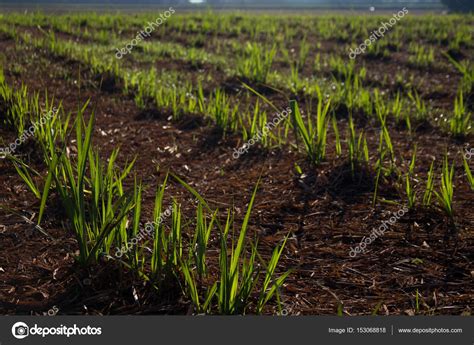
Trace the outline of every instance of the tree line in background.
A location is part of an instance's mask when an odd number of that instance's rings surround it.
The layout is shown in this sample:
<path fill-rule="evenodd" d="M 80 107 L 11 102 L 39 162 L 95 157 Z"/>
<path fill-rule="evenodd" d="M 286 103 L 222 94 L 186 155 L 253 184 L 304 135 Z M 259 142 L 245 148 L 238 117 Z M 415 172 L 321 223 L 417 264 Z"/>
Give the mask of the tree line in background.
<path fill-rule="evenodd" d="M 442 3 L 447 6 L 449 10 L 456 11 L 474 11 L 474 0 L 442 0 Z"/>
<path fill-rule="evenodd" d="M 451 11 L 460 12 L 470 12 L 474 11 L 474 0 L 375 0 L 203 0 L 203 4 L 215 7 L 240 6 L 244 7 L 261 5 L 279 7 L 277 6 L 308 7 L 314 6 L 318 7 L 321 6 L 329 8 L 346 8 L 372 6 L 385 8 L 389 7 L 410 6 L 414 8 L 420 7 L 425 8 L 440 9 L 442 3 L 446 7 Z M 36 5 L 45 4 L 88 4 L 92 3 L 96 5 L 111 5 L 140 4 L 164 6 L 166 5 L 185 6 L 190 4 L 189 0 L 70 0 L 0 0 L 0 3 L 30 4 L 35 3 Z"/>

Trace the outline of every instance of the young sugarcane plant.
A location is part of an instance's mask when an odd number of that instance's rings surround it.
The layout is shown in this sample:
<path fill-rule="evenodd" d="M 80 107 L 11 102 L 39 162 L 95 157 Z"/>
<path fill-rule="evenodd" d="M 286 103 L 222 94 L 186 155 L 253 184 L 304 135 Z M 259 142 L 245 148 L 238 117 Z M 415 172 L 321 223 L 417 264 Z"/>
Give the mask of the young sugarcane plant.
<path fill-rule="evenodd" d="M 415 114 L 415 118 L 417 122 L 421 123 L 426 121 L 428 117 L 428 111 L 426 106 L 425 103 L 416 90 L 408 92 L 408 96 L 414 105 L 415 107 L 416 112 Z"/>
<path fill-rule="evenodd" d="M 439 192 L 435 191 L 435 195 L 436 195 L 440 204 L 446 213 L 450 220 L 453 227 L 454 225 L 454 214 L 453 205 L 454 183 L 454 162 L 452 166 L 450 166 L 447 155 L 446 154 L 443 165 L 441 179 L 441 183 Z"/>
<path fill-rule="evenodd" d="M 463 157 L 463 164 L 466 174 L 467 179 L 470 186 L 473 191 L 474 189 L 474 180 L 472 172 L 469 166 L 469 164 L 465 157 Z"/>
<path fill-rule="evenodd" d="M 473 91 L 474 87 L 474 65 L 469 59 L 459 62 L 454 59 L 447 53 L 443 53 L 453 65 L 463 76 L 461 83 L 461 90 L 465 95 L 469 95 Z"/>
<path fill-rule="evenodd" d="M 301 40 L 300 45 L 300 47 L 297 64 L 298 71 L 302 71 L 306 63 L 307 58 L 309 54 L 310 49 L 310 45 L 307 43 L 306 36 Z"/>
<path fill-rule="evenodd" d="M 410 119 L 409 112 L 405 112 L 402 116 L 402 111 L 404 111 L 404 107 L 405 103 L 401 97 L 400 93 L 398 90 L 396 97 L 392 102 L 391 107 L 391 113 L 395 118 L 396 123 L 399 124 L 404 118 L 406 126 L 409 132 L 411 133 L 412 128 Z"/>
<path fill-rule="evenodd" d="M 290 106 L 294 131 L 295 131 L 295 136 L 297 140 L 297 145 L 299 145 L 298 139 L 301 139 L 308 157 L 311 163 L 317 164 L 324 160 L 326 152 L 326 141 L 329 118 L 328 114 L 330 105 L 330 99 L 323 107 L 323 98 L 320 90 L 318 87 L 318 104 L 316 118 L 316 123 L 314 123 L 308 113 L 307 126 L 305 123 L 303 117 L 295 100 L 290 101 Z"/>
<path fill-rule="evenodd" d="M 173 281 L 176 277 L 176 273 L 180 266 L 183 259 L 183 247 L 181 221 L 181 210 L 179 204 L 173 199 L 172 209 L 171 230 L 167 232 L 163 223 L 164 217 L 169 214 L 169 211 L 162 211 L 162 201 L 166 180 L 162 187 L 158 190 L 155 202 L 154 223 L 154 238 L 151 261 L 151 276 L 153 281 L 160 287 Z"/>
<path fill-rule="evenodd" d="M 170 255 L 168 251 L 169 236 L 169 232 L 165 232 L 163 223 L 165 219 L 171 215 L 170 207 L 164 210 L 163 205 L 163 199 L 168 177 L 167 175 L 162 184 L 156 189 L 153 216 L 153 221 L 146 224 L 145 228 L 147 232 L 153 235 L 152 240 L 152 253 L 150 259 L 150 280 L 157 282 L 158 289 L 162 286 L 163 282 L 168 282 L 172 275 L 172 269 L 168 259 Z M 143 254 L 142 261 L 146 261 L 149 257 L 144 255 Z"/>
<path fill-rule="evenodd" d="M 237 70 L 240 75 L 249 79 L 254 82 L 265 83 L 269 74 L 276 52 L 276 44 L 270 49 L 267 47 L 263 47 L 256 43 L 248 43 L 245 50 L 245 54 L 237 60 Z"/>
<path fill-rule="evenodd" d="M 215 211 L 208 225 L 206 218 L 204 214 L 203 207 L 202 203 L 198 203 L 196 214 L 196 230 L 194 238 L 192 245 L 192 250 L 191 252 L 194 259 L 196 268 L 198 275 L 201 279 L 207 274 L 206 253 L 211 232 L 217 215 L 217 211 Z"/>
<path fill-rule="evenodd" d="M 15 168 L 18 174 L 28 187 L 33 194 L 34 194 L 37 199 L 41 200 L 41 192 L 40 188 L 37 184 L 36 180 L 30 175 L 34 174 L 36 176 L 41 176 L 36 170 L 32 168 L 21 160 L 16 157 L 11 155 L 5 156 L 12 161 Z"/>
<path fill-rule="evenodd" d="M 123 172 L 117 171 L 114 167 L 118 151 L 113 152 L 110 158 L 107 170 L 105 170 L 97 154 L 92 153 L 91 144 L 94 119 L 94 114 L 91 115 L 88 125 L 86 126 L 83 119 L 82 112 L 79 112 L 75 122 L 77 149 L 77 159 L 75 160 L 64 150 L 54 153 L 49 162 L 48 171 L 40 209 L 44 209 L 49 189 L 53 181 L 56 190 L 79 245 L 79 255 L 78 260 L 83 266 L 87 266 L 97 261 L 100 253 L 109 253 L 112 241 L 116 237 L 122 221 L 134 208 L 133 198 L 126 194 L 120 194 L 119 190 L 123 179 L 128 175 L 133 165 L 133 161 Z M 91 176 L 86 175 L 88 169 Z"/>
<path fill-rule="evenodd" d="M 268 146 L 271 141 L 270 137 L 270 133 L 265 133 L 264 128 L 268 121 L 267 118 L 267 112 L 263 111 L 261 105 L 258 98 L 253 109 L 253 115 L 248 114 L 246 117 L 247 122 L 245 124 L 245 117 L 239 117 L 240 122 L 240 126 L 242 129 L 243 140 L 248 141 L 249 139 L 258 137 L 260 141 L 263 146 Z M 250 124 L 250 127 L 247 126 Z"/>
<path fill-rule="evenodd" d="M 460 90 L 455 100 L 453 115 L 450 121 L 450 128 L 451 134 L 455 137 L 459 138 L 463 138 L 469 134 L 471 129 L 471 115 L 467 109 L 467 107 L 464 101 L 463 94 L 461 90 Z"/>
<path fill-rule="evenodd" d="M 206 291 L 203 301 L 202 298 L 201 300 L 199 286 L 194 271 L 191 270 L 186 262 L 181 262 L 181 269 L 184 277 L 185 283 L 184 293 L 190 298 L 198 314 L 205 314 L 210 312 L 212 305 L 213 300 L 217 290 L 217 282 L 214 283 L 211 288 Z"/>
<path fill-rule="evenodd" d="M 205 267 L 206 258 L 204 254 L 206 245 L 212 226 L 212 221 L 219 230 L 220 243 L 219 270 L 217 281 L 206 288 L 202 287 L 208 279 L 198 279 L 192 269 L 192 255 L 188 256 L 188 262 L 181 261 L 181 268 L 186 284 L 184 290 L 186 294 L 192 301 L 196 311 L 206 313 L 210 311 L 212 301 L 216 300 L 218 313 L 226 315 L 233 314 L 244 314 L 251 306 L 251 296 L 259 294 L 255 308 L 256 312 L 260 313 L 289 275 L 291 270 L 277 276 L 276 269 L 286 242 L 286 237 L 282 244 L 275 248 L 269 262 L 265 263 L 257 253 L 257 242 L 250 243 L 251 248 L 250 254 L 246 255 L 248 226 L 258 187 L 258 182 L 251 197 L 237 240 L 229 231 L 234 228 L 234 222 L 232 214 L 228 211 L 225 226 L 221 225 L 217 216 L 217 211 L 213 211 L 199 193 L 178 177 L 173 175 L 176 180 L 196 197 L 202 205 L 213 215 L 209 226 L 206 225 L 199 209 L 197 222 L 201 228 L 196 235 L 196 243 L 201 242 L 201 251 L 195 251 L 195 265 Z M 263 286 L 257 287 L 262 273 L 261 267 L 265 268 Z M 206 291 L 202 299 L 200 296 L 200 291 Z M 228 243 L 230 238 L 231 244 L 229 250 Z"/>
<path fill-rule="evenodd" d="M 413 187 L 412 182 L 415 165 L 416 159 L 416 147 L 415 149 L 409 166 L 409 170 L 405 177 L 405 190 L 407 198 L 408 203 L 408 207 L 410 210 L 414 209 L 416 200 L 416 192 Z"/>
<path fill-rule="evenodd" d="M 283 284 L 288 277 L 291 273 L 291 270 L 284 273 L 275 279 L 275 272 L 288 238 L 288 236 L 284 239 L 283 243 L 275 248 L 272 254 L 272 256 L 266 268 L 265 278 L 258 298 L 256 310 L 257 314 L 261 314 L 265 306 Z M 266 263 L 259 257 L 263 265 Z"/>
<path fill-rule="evenodd" d="M 181 260 L 181 268 L 184 278 L 184 286 L 183 291 L 192 301 L 197 313 L 210 313 L 211 303 L 217 290 L 217 281 L 212 285 L 210 289 L 206 290 L 203 302 L 201 301 L 200 292 L 200 287 L 207 274 L 206 253 L 209 239 L 217 214 L 217 210 L 213 215 L 208 225 L 206 219 L 203 209 L 203 205 L 199 201 L 196 216 L 196 230 L 192 244 L 189 253 L 188 262 Z M 189 267 L 194 262 L 198 278 L 194 271 Z"/>
<path fill-rule="evenodd" d="M 261 273 L 257 260 L 257 243 L 252 244 L 252 248 L 249 256 L 245 257 L 245 240 L 248 228 L 248 225 L 256 194 L 258 185 L 257 185 L 250 200 L 244 220 L 241 227 L 237 242 L 232 235 L 230 254 L 227 246 L 227 242 L 230 228 L 233 227 L 233 220 L 229 211 L 228 213 L 227 220 L 223 230 L 220 235 L 220 240 L 221 244 L 219 264 L 220 268 L 217 295 L 219 313 L 224 314 L 244 314 L 248 308 L 250 303 L 250 297 L 255 290 Z M 269 263 L 266 265 L 266 271 L 263 285 L 260 290 L 260 293 L 257 305 L 257 312 L 261 312 L 266 303 L 273 297 L 278 287 L 282 285 L 291 272 L 286 272 L 279 277 L 275 277 L 275 271 L 281 256 L 286 240 L 274 250 Z"/>
<path fill-rule="evenodd" d="M 352 178 L 354 178 L 356 170 L 360 167 L 360 163 L 363 162 L 368 163 L 369 157 L 367 142 L 364 133 L 362 132 L 357 136 L 355 129 L 354 123 L 351 115 L 349 116 L 348 137 L 349 162 L 350 160 Z"/>
<path fill-rule="evenodd" d="M 423 196 L 423 206 L 430 206 L 431 204 L 431 200 L 433 191 L 434 181 L 434 174 L 433 170 L 434 166 L 434 160 L 431 164 L 430 168 L 427 175 L 427 181 L 424 195 Z"/>
<path fill-rule="evenodd" d="M 238 105 L 232 106 L 231 101 L 224 91 L 217 89 L 214 93 L 210 98 L 208 102 L 207 112 L 209 113 L 214 120 L 216 124 L 220 129 L 225 130 L 229 129 L 233 127 L 236 121 L 236 117 L 238 110 Z"/>
<path fill-rule="evenodd" d="M 376 162 L 375 167 L 377 172 L 375 186 L 372 205 L 375 206 L 377 200 L 377 196 L 378 188 L 380 183 L 380 179 L 390 175 L 394 172 L 394 167 L 393 160 L 390 160 L 390 167 L 385 169 L 384 165 L 384 161 L 389 152 L 393 152 L 393 148 L 391 151 L 387 146 L 387 140 L 391 145 L 390 141 L 390 137 L 384 136 L 383 132 L 382 130 L 379 138 L 378 155 L 379 156 Z"/>
<path fill-rule="evenodd" d="M 379 120 L 381 124 L 381 145 L 385 144 L 386 149 L 389 151 L 391 160 L 391 164 L 390 169 L 393 170 L 394 166 L 393 166 L 395 159 L 395 155 L 393 146 L 388 128 L 386 122 L 387 113 L 383 111 L 382 112 L 378 106 L 376 110 Z"/>
<path fill-rule="evenodd" d="M 299 76 L 300 70 L 298 69 L 298 65 L 295 61 L 290 64 L 290 71 L 291 89 L 292 93 L 296 93 L 300 90 L 304 88 L 304 84 L 303 83 L 301 78 L 300 80 L 300 74 Z"/>
<path fill-rule="evenodd" d="M 337 156 L 341 156 L 342 150 L 341 141 L 337 123 L 337 120 L 335 115 L 333 115 L 332 118 L 332 123 L 335 136 L 335 140 L 336 140 L 335 144 L 336 154 Z"/>
<path fill-rule="evenodd" d="M 267 104 L 274 110 L 277 115 L 273 118 L 273 122 L 278 116 L 278 119 L 283 121 L 283 124 L 278 125 L 278 127 L 272 131 L 267 131 L 268 125 L 266 112 L 258 112 L 258 102 L 254 109 L 255 111 L 251 122 L 252 126 L 251 132 L 258 128 L 260 130 L 255 132 L 255 134 L 261 133 L 261 141 L 264 146 L 269 146 L 275 143 L 280 146 L 287 141 L 288 135 L 290 128 L 290 117 L 288 115 L 288 111 L 282 111 L 266 97 L 245 83 L 242 83 L 243 87 L 250 91 Z M 244 128 L 244 137 L 248 137 L 249 130 Z M 285 117 L 282 113 L 286 113 Z M 290 113 L 291 109 L 289 109 Z M 241 123 L 243 125 L 242 120 Z"/>
<path fill-rule="evenodd" d="M 372 206 L 376 207 L 375 206 L 377 201 L 378 189 L 383 170 L 383 163 L 386 151 L 381 149 L 382 147 L 382 143 L 380 143 L 379 148 L 379 157 L 375 165 L 376 169 L 376 177 L 374 191 L 372 202 Z"/>

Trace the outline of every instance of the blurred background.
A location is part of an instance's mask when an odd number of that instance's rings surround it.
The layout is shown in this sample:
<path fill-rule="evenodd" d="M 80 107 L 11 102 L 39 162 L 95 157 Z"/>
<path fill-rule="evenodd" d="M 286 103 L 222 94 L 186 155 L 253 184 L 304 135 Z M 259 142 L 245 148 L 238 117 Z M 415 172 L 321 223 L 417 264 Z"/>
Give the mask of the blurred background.
<path fill-rule="evenodd" d="M 136 0 L 75 0 L 71 1 L 65 0 L 0 0 L 0 8 L 5 10 L 10 8 L 25 9 L 36 9 L 52 7 L 81 7 L 85 6 L 101 8 L 134 8 L 171 6 L 184 7 L 192 9 L 210 8 L 223 9 L 234 9 L 238 8 L 247 9 L 283 9 L 341 9 L 370 11 L 375 12 L 379 10 L 398 9 L 404 6 L 409 6 L 410 9 L 414 10 L 418 9 L 432 11 L 472 11 L 474 8 L 474 0 Z"/>

